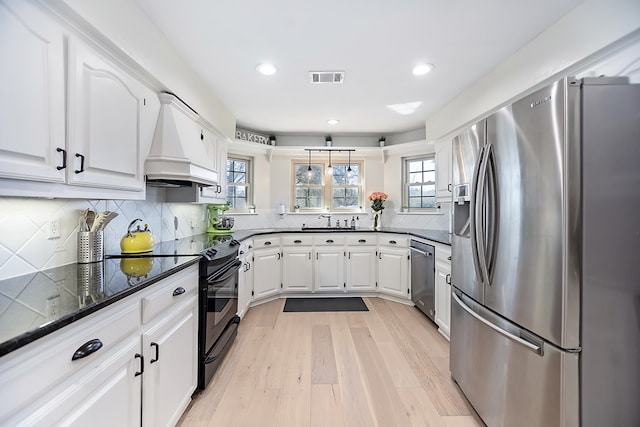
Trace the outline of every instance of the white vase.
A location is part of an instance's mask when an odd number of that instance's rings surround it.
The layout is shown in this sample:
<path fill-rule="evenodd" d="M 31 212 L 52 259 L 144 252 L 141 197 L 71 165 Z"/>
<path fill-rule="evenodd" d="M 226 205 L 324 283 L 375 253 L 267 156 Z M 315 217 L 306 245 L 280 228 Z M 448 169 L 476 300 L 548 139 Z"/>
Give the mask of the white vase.
<path fill-rule="evenodd" d="M 372 216 L 373 221 L 372 228 L 374 230 L 380 230 L 381 228 L 381 217 L 382 211 L 373 211 Z"/>

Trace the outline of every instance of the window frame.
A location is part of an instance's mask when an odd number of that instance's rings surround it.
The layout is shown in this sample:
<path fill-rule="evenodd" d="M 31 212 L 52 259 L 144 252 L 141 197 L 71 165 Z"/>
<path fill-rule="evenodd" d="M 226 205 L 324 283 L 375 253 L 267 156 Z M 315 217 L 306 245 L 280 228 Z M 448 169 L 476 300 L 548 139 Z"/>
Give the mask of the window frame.
<path fill-rule="evenodd" d="M 402 167 L 403 171 L 402 178 L 402 206 L 407 206 L 410 212 L 431 212 L 437 210 L 437 163 L 435 153 L 429 153 L 431 154 L 417 155 L 402 158 Z M 422 182 L 418 185 L 434 185 L 434 196 L 422 196 L 422 198 L 428 197 L 433 199 L 434 203 L 434 207 L 411 207 L 409 202 L 410 198 L 409 192 L 411 187 L 417 185 L 410 183 L 410 172 L 409 163 L 416 161 L 425 161 L 429 160 L 433 160 L 434 167 L 433 171 L 435 180 Z"/>
<path fill-rule="evenodd" d="M 247 212 L 250 206 L 254 205 L 253 200 L 254 189 L 253 188 L 253 158 L 248 156 L 237 155 L 228 155 L 225 169 L 225 176 L 227 192 L 226 197 L 227 201 L 229 201 L 230 187 L 245 186 L 247 206 L 246 208 L 240 208 L 230 207 L 229 212 L 233 213 L 242 212 Z M 247 165 L 245 173 L 246 177 L 246 183 L 241 183 L 229 182 L 227 179 L 229 171 L 229 161 L 238 161 L 247 162 Z"/>
<path fill-rule="evenodd" d="M 356 165 L 359 171 L 359 184 L 337 185 L 333 184 L 332 177 L 326 174 L 326 169 L 328 166 L 328 160 L 312 161 L 311 165 L 321 165 L 322 172 L 322 182 L 320 185 L 316 184 L 308 186 L 300 186 L 296 184 L 296 165 L 304 166 L 308 166 L 308 160 L 298 159 L 292 159 L 291 164 L 291 204 L 292 210 L 296 203 L 296 188 L 302 187 L 307 188 L 322 188 L 322 206 L 317 208 L 300 207 L 300 212 L 314 213 L 321 212 L 331 212 L 340 213 L 361 212 L 365 198 L 364 193 L 364 161 L 352 159 L 350 163 L 352 167 Z M 353 208 L 332 208 L 333 196 L 333 188 L 358 188 L 358 206 Z M 349 163 L 340 159 L 332 161 L 332 166 L 343 165 L 348 166 Z"/>

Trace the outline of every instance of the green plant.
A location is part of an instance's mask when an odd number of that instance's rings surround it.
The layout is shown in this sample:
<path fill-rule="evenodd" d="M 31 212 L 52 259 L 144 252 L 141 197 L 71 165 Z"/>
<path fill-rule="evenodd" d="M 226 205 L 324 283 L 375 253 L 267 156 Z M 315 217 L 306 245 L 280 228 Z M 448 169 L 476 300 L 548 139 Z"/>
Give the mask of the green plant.
<path fill-rule="evenodd" d="M 298 204 L 294 205 L 294 209 L 300 209 L 300 205 L 296 205 Z"/>

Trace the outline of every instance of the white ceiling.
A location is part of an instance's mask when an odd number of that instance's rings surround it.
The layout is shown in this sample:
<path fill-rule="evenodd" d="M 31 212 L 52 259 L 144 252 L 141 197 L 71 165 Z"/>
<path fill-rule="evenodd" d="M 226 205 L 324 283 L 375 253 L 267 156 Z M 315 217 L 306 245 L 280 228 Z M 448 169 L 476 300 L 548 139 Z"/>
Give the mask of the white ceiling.
<path fill-rule="evenodd" d="M 400 0 L 395 2 L 378 0 L 325 0 L 312 2 L 307 0 L 136 0 L 186 60 L 203 78 L 236 118 L 238 127 L 268 133 L 388 134 L 423 128 L 426 119 L 471 84 L 577 6 L 583 0 Z M 342 85 L 310 85 L 308 71 L 339 70 L 347 72 Z M 435 70 L 423 77 L 412 76 L 411 68 L 420 61 L 435 64 Z M 413 114 L 401 115 L 389 109 L 387 105 L 421 102 Z M 272 62 L 279 70 L 274 76 L 263 76 L 254 69 L 261 62 Z M 326 123 L 329 118 L 339 119 L 341 123 L 332 126 Z"/>

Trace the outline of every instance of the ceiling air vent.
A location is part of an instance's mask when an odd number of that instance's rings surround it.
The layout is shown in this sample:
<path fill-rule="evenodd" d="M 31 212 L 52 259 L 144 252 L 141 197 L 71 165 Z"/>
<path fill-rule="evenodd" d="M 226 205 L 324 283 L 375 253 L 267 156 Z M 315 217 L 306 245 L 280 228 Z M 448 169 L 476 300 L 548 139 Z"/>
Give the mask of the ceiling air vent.
<path fill-rule="evenodd" d="M 339 84 L 343 83 L 344 79 L 344 71 L 313 71 L 309 73 L 310 79 L 310 83 L 315 84 L 325 84 L 323 83 Z"/>

